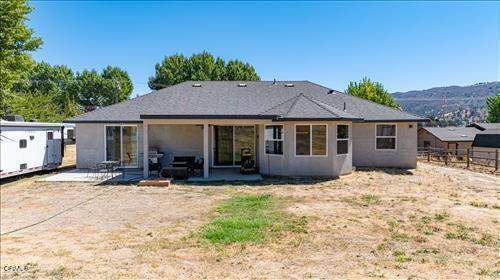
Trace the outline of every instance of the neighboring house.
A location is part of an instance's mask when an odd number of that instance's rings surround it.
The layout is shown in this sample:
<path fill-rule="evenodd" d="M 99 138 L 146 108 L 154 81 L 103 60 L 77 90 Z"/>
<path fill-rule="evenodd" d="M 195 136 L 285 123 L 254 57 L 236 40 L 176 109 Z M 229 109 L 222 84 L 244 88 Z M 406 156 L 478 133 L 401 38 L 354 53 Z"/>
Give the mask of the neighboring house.
<path fill-rule="evenodd" d="M 470 123 L 472 124 L 468 124 L 467 127 L 474 127 L 482 131 L 494 129 L 495 130 L 500 130 L 500 123 Z"/>
<path fill-rule="evenodd" d="M 123 167 L 143 168 L 144 176 L 148 176 L 148 157 L 144 157 L 144 151 L 159 151 L 166 155 L 161 159 L 164 166 L 170 163 L 174 156 L 193 156 L 204 158 L 204 178 L 210 177 L 210 168 L 239 167 L 242 148 L 248 148 L 252 151 L 256 166 L 261 174 L 284 176 L 317 176 L 334 177 L 352 172 L 354 166 L 415 168 L 417 149 L 417 123 L 425 119 L 306 81 L 273 82 L 269 81 L 188 81 L 69 119 L 68 122 L 76 123 L 77 135 L 77 168 L 84 168 L 93 163 L 105 160 L 119 160 Z"/>
<path fill-rule="evenodd" d="M 423 127 L 418 130 L 418 146 L 419 150 L 435 149 L 440 150 L 446 150 L 457 155 L 464 155 L 467 153 L 467 149 L 470 149 L 473 141 L 477 133 L 482 131 L 474 127 Z"/>
<path fill-rule="evenodd" d="M 473 160 L 479 162 L 483 162 L 487 159 L 494 161 L 499 157 L 498 153 L 500 149 L 500 129 L 488 129 L 477 134 L 472 144 L 472 154 Z"/>

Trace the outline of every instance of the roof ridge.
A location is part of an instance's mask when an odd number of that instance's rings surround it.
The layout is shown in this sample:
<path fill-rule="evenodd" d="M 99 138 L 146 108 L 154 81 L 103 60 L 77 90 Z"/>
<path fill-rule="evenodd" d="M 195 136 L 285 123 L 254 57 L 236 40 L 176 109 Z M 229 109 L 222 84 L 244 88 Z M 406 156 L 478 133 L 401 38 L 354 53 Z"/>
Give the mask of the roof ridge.
<path fill-rule="evenodd" d="M 335 115 L 337 117 L 342 117 L 336 113 L 329 110 L 325 107 L 324 106 L 324 105 L 318 103 L 319 101 L 318 102 L 312 98 L 308 96 L 304 95 L 304 97 L 318 106 L 324 110 L 330 113 L 331 114 Z"/>
<path fill-rule="evenodd" d="M 290 112 L 296 105 L 301 96 L 305 95 L 302 92 L 298 94 L 295 99 L 292 105 L 287 111 L 285 115 L 288 115 Z"/>
<path fill-rule="evenodd" d="M 288 99 L 286 99 L 286 100 L 271 107 L 265 110 L 261 113 L 258 114 L 261 115 L 264 113 L 277 108 L 278 107 L 290 101 L 291 100 L 296 98 L 300 96 L 301 93 L 298 94 Z"/>

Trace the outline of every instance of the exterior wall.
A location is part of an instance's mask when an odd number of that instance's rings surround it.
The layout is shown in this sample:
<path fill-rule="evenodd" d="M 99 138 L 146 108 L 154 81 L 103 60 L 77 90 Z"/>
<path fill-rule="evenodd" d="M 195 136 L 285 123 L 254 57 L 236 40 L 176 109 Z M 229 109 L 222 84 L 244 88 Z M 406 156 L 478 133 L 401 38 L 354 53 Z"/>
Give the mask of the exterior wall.
<path fill-rule="evenodd" d="M 149 144 L 149 149 L 151 150 L 156 149 L 165 154 L 161 161 L 164 167 L 172 161 L 174 156 L 190 156 L 203 157 L 203 127 L 199 125 L 150 125 L 148 130 Z"/>
<path fill-rule="evenodd" d="M 345 123 L 333 122 L 286 122 L 282 123 L 268 123 L 272 125 L 282 124 L 284 131 L 283 155 L 271 155 L 265 154 L 265 125 L 259 125 L 258 130 L 261 136 L 258 140 L 259 144 L 259 169 L 260 173 L 268 175 L 289 176 L 309 176 L 336 177 L 343 174 L 349 174 L 352 170 L 352 122 Z M 295 156 L 295 124 L 327 124 L 327 156 Z M 337 155 L 336 124 L 348 124 L 350 129 L 349 148 L 349 153 L 345 155 Z"/>
<path fill-rule="evenodd" d="M 77 141 L 76 142 L 77 168 L 88 168 L 90 164 L 94 164 L 105 160 L 105 127 L 107 125 L 119 125 L 121 124 L 83 123 L 77 123 L 75 129 Z M 130 124 L 133 125 L 137 125 L 138 141 L 138 150 L 139 156 L 138 160 L 139 168 L 142 168 L 142 156 L 143 152 L 142 137 L 142 124 Z"/>
<path fill-rule="evenodd" d="M 419 129 L 417 134 L 418 140 L 418 148 L 422 150 L 425 146 L 424 145 L 424 141 L 429 141 L 430 143 L 430 147 L 433 148 L 442 148 L 446 147 L 446 145 L 436 137 L 434 135 L 423 129 Z"/>
<path fill-rule="evenodd" d="M 405 122 L 403 123 L 396 123 L 397 129 L 396 150 L 375 150 L 376 124 L 384 124 L 382 123 L 353 123 L 353 166 L 374 167 L 416 168 L 417 159 L 417 123 Z"/>

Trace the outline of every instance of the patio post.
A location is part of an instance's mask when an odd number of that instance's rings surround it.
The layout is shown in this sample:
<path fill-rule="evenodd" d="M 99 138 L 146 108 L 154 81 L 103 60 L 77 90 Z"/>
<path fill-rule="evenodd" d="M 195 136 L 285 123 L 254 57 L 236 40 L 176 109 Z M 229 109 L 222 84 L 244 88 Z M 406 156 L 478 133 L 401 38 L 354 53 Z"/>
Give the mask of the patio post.
<path fill-rule="evenodd" d="M 203 164 L 204 164 L 203 169 L 203 177 L 208 179 L 209 175 L 209 126 L 206 122 L 203 125 L 203 155 L 204 159 Z"/>
<path fill-rule="evenodd" d="M 148 125 L 146 120 L 143 120 L 143 176 L 146 180 L 149 176 L 149 150 L 148 129 Z"/>

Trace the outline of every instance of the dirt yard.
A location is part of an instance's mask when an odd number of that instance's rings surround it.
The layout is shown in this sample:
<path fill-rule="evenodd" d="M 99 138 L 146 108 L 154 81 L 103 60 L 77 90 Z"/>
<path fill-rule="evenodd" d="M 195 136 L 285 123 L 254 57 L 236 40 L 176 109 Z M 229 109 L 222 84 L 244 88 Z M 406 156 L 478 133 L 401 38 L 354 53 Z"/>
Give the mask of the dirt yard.
<path fill-rule="evenodd" d="M 500 208 L 500 177 L 457 169 L 420 163 L 417 170 L 364 170 L 330 181 L 291 180 L 286 182 L 273 179 L 251 185 L 175 185 L 170 188 L 141 188 L 131 185 L 96 186 L 89 184 L 35 183 L 32 178 L 1 186 L 1 279 L 22 278 L 165 278 L 171 279 L 184 278 L 241 278 L 275 279 L 290 278 L 410 278 L 427 279 L 498 278 L 500 274 Z M 305 233 L 286 235 L 271 242 L 224 245 L 215 245 L 197 240 L 197 232 L 216 215 L 212 209 L 228 198 L 240 193 L 269 194 L 284 201 L 283 210 L 307 220 Z M 31 224 L 36 225 L 14 232 L 8 233 Z"/>

